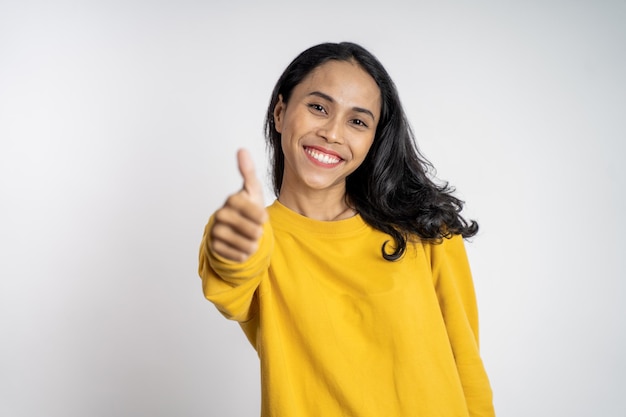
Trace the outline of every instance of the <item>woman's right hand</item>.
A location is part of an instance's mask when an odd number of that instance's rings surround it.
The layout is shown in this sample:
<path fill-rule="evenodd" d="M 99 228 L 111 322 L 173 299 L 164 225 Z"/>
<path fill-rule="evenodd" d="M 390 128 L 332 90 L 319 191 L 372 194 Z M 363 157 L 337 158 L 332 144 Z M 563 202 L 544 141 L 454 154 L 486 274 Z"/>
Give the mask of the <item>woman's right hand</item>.
<path fill-rule="evenodd" d="M 230 260 L 238 262 L 243 262 L 256 252 L 260 240 L 263 233 L 263 224 L 269 219 L 264 202 L 262 186 L 256 175 L 253 161 L 248 151 L 244 149 L 240 149 L 237 154 L 238 166 L 243 179 L 243 188 L 238 192 L 228 197 L 224 205 L 214 214 L 214 222 L 210 234 L 210 248 L 213 253 Z"/>

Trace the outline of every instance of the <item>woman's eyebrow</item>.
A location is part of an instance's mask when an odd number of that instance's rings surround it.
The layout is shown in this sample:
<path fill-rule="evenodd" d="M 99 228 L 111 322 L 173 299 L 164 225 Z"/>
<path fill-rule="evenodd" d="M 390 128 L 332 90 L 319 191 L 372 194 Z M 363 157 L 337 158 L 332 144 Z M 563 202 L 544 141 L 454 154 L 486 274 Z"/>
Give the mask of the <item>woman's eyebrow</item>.
<path fill-rule="evenodd" d="M 335 101 L 332 97 L 322 92 L 318 91 L 313 91 L 308 94 L 308 96 L 316 96 L 321 98 L 329 102 L 334 103 Z M 358 112 L 363 113 L 368 115 L 373 119 L 371 120 L 376 120 L 373 113 L 369 110 L 365 108 L 357 107 L 353 107 L 352 110 Z"/>

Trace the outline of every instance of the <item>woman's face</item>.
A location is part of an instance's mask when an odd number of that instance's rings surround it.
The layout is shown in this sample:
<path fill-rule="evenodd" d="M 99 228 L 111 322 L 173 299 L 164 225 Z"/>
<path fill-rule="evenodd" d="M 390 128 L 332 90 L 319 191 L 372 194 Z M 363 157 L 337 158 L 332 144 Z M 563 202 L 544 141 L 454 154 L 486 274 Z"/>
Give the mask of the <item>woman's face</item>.
<path fill-rule="evenodd" d="M 294 88 L 288 103 L 284 102 L 281 95 L 274 110 L 275 128 L 281 135 L 281 145 L 285 158 L 285 166 L 281 194 L 286 191 L 299 193 L 311 191 L 336 190 L 345 193 L 345 178 L 357 169 L 365 158 L 373 142 L 381 110 L 381 93 L 374 79 L 356 64 L 352 62 L 331 60 L 316 68 Z"/>

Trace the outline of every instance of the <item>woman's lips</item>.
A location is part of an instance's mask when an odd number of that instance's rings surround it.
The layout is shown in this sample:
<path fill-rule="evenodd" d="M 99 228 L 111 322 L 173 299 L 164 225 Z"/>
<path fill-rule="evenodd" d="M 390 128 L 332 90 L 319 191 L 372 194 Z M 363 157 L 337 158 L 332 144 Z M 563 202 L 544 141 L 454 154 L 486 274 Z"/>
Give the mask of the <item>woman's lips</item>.
<path fill-rule="evenodd" d="M 304 147 L 305 152 L 309 158 L 320 165 L 325 166 L 335 166 L 344 160 L 337 155 L 328 153 L 320 149 L 311 147 Z"/>

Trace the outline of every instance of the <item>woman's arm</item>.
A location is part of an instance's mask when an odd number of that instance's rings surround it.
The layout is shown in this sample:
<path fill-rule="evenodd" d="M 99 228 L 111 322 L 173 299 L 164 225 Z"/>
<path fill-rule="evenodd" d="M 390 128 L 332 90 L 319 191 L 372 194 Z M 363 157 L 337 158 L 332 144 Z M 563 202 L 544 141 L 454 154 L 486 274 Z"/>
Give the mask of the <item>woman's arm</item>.
<path fill-rule="evenodd" d="M 212 217 L 205 229 L 205 231 L 200 248 L 199 261 L 199 274 L 202 279 L 203 291 L 206 298 L 215 304 L 219 311 L 227 318 L 241 322 L 247 321 L 256 314 L 256 306 L 254 300 L 254 294 L 261 281 L 268 271 L 273 244 L 273 235 L 271 226 L 267 221 L 263 226 L 263 232 L 258 244 L 258 248 L 255 253 L 242 262 L 227 259 L 215 253 L 212 249 L 210 243 L 210 231 L 214 224 L 214 217 Z"/>
<path fill-rule="evenodd" d="M 269 267 L 269 261 L 273 244 L 273 236 L 264 202 L 261 183 L 255 175 L 253 162 L 248 152 L 241 149 L 237 154 L 238 167 L 243 179 L 243 186 L 241 190 L 229 196 L 222 207 L 216 211 L 205 228 L 199 255 L 199 274 L 202 278 L 205 297 L 214 303 L 227 318 L 243 322 L 247 321 L 253 314 L 252 306 L 254 294 L 263 276 Z"/>
<path fill-rule="evenodd" d="M 450 239 L 444 239 L 443 243 L 431 247 L 431 261 L 437 294 L 455 359 L 458 372 L 463 387 L 470 417 L 490 417 L 494 415 L 491 387 L 479 353 L 478 310 L 472 277 L 462 237 L 458 235 Z"/>

